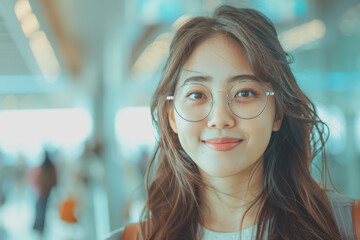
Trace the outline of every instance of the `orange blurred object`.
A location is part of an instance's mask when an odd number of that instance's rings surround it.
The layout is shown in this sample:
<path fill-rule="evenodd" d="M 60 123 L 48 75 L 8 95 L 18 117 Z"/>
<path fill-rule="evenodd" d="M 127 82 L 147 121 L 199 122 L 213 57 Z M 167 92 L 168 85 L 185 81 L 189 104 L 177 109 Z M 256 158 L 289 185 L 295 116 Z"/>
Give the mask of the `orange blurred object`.
<path fill-rule="evenodd" d="M 75 212 L 77 204 L 76 200 L 72 197 L 68 197 L 61 203 L 60 208 L 60 217 L 62 221 L 69 223 L 76 223 L 77 221 L 77 219 L 75 215 Z"/>

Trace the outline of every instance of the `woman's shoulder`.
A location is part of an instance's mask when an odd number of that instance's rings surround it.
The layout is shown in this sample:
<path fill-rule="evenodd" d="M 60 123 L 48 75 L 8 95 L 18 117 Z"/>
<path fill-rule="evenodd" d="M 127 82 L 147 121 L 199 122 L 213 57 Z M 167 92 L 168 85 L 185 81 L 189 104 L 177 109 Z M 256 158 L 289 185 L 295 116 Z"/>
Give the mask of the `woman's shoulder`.
<path fill-rule="evenodd" d="M 353 199 L 347 196 L 343 195 L 339 193 L 328 192 L 327 195 L 337 223 L 339 229 L 345 240 L 346 239 L 353 239 L 354 237 L 353 232 L 352 211 Z"/>
<path fill-rule="evenodd" d="M 342 194 L 334 192 L 327 192 L 328 198 L 330 202 L 333 206 L 340 207 L 346 207 L 344 208 L 352 207 L 353 201 L 354 199 L 351 198 Z"/>
<path fill-rule="evenodd" d="M 124 228 L 119 228 L 121 229 L 118 229 L 110 233 L 105 239 L 106 240 L 121 240 L 123 234 Z"/>

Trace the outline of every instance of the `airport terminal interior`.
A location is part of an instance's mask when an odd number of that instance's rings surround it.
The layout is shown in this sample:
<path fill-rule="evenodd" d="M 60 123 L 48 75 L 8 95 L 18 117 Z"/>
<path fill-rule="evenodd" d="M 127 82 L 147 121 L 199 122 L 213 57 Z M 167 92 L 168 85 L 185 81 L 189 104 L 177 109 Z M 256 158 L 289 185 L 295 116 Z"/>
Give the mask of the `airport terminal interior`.
<path fill-rule="evenodd" d="M 331 178 L 334 186 L 341 194 L 360 199 L 360 2 L 356 0 L 250 0 L 242 1 L 194 0 L 0 0 L 0 240 L 92 240 L 103 239 L 112 231 L 130 222 L 138 221 L 144 205 L 144 181 L 146 169 L 157 145 L 157 133 L 153 126 L 150 111 L 150 101 L 159 81 L 174 33 L 190 17 L 198 15 L 210 15 L 216 6 L 223 4 L 254 8 L 264 13 L 275 25 L 283 48 L 294 57 L 291 66 L 300 87 L 315 104 L 321 119 L 329 125 L 330 133 L 326 149 Z M 45 223 L 43 225 L 36 220 L 36 213 L 39 209 L 39 189 L 45 187 L 48 192 Z M 36 179 L 41 165 L 46 163 L 53 172 L 44 178 L 42 186 Z M 316 164 L 321 160 L 315 158 L 313 165 L 313 174 L 319 178 Z"/>

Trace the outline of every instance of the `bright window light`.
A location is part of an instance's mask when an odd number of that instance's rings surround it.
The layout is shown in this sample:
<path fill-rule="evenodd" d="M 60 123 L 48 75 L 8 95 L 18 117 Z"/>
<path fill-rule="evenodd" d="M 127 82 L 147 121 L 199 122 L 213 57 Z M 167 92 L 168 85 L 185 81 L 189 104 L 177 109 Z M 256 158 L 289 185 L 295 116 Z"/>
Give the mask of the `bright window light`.
<path fill-rule="evenodd" d="M 126 156 L 135 156 L 132 154 L 140 154 L 140 151 L 152 149 L 155 143 L 154 130 L 152 123 L 150 109 L 149 107 L 131 107 L 122 109 L 117 113 L 115 122 L 115 126 L 117 138 L 121 147 L 122 153 Z M 134 157 L 130 159 L 135 159 Z"/>
<path fill-rule="evenodd" d="M 72 109 L 52 109 L 32 110 L 0 111 L 0 146 L 3 151 L 9 154 L 19 154 L 17 153 L 22 152 L 29 156 L 35 156 L 43 153 L 44 144 L 50 144 L 57 148 L 73 148 L 84 142 L 88 138 L 92 131 L 92 122 L 91 117 L 87 110 L 78 108 Z"/>

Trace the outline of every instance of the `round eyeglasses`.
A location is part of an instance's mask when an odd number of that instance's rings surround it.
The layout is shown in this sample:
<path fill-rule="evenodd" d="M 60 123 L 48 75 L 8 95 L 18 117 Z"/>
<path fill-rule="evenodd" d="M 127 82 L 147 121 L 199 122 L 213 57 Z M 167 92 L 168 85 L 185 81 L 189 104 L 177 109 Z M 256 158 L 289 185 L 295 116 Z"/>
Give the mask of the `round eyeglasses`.
<path fill-rule="evenodd" d="M 166 100 L 173 100 L 175 109 L 179 116 L 185 120 L 192 122 L 196 122 L 201 121 L 208 117 L 212 109 L 214 102 L 213 94 L 205 85 L 197 83 L 188 83 L 178 88 L 173 96 L 167 96 Z M 248 81 L 243 81 L 235 84 L 227 93 L 226 99 L 231 112 L 238 117 L 244 119 L 250 119 L 255 118 L 263 112 L 267 104 L 267 97 L 276 94 L 273 92 L 268 92 L 256 81 L 250 80 Z"/>

